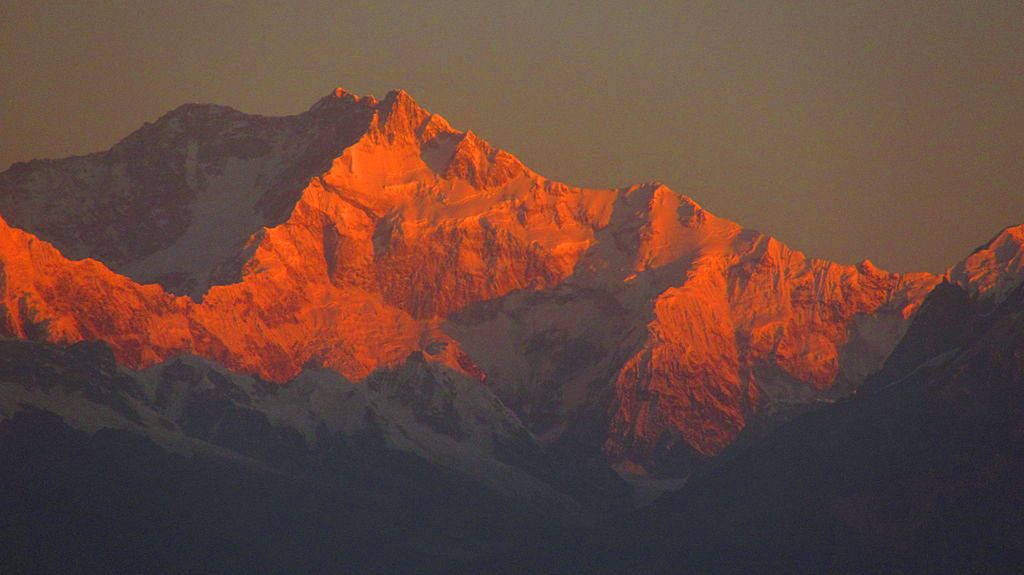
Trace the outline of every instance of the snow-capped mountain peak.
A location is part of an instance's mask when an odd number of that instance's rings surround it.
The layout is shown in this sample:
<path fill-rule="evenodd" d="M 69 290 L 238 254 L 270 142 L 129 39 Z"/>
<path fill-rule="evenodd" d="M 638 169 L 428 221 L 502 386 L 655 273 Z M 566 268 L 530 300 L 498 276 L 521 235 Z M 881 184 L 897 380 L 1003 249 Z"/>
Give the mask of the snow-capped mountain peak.
<path fill-rule="evenodd" d="M 866 260 L 853 267 L 808 257 L 775 239 L 715 215 L 659 182 L 609 189 L 575 187 L 544 178 L 473 132 L 457 130 L 398 89 L 379 101 L 337 89 L 295 117 L 269 118 L 206 106 L 183 108 L 136 132 L 106 152 L 86 157 L 18 165 L 0 177 L 0 262 L 4 263 L 2 331 L 5 335 L 64 343 L 93 339 L 107 341 L 120 363 L 140 370 L 186 352 L 274 382 L 287 382 L 313 364 L 357 382 L 416 357 L 492 389 L 532 433 L 551 443 L 577 443 L 625 470 L 683 469 L 726 448 L 748 425 L 797 406 L 846 394 L 880 366 L 938 276 L 885 272 Z M 1001 274 L 1020 274 L 1021 232 L 1011 229 L 949 273 L 984 290 L 1006 283 Z"/>

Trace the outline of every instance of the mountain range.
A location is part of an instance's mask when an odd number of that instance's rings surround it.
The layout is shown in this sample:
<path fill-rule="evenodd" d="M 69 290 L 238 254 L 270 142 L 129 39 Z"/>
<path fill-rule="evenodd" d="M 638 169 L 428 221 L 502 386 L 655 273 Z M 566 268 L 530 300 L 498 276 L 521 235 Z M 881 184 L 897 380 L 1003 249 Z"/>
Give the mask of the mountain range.
<path fill-rule="evenodd" d="M 993 558 L 1020 558 L 1019 499 L 1006 474 L 1021 469 L 1021 285 L 1024 281 L 1024 225 L 1007 228 L 942 274 L 885 272 L 866 260 L 851 266 L 810 257 L 762 233 L 711 214 L 690 198 L 656 182 L 611 189 L 578 188 L 545 178 L 470 131 L 459 131 L 399 90 L 379 100 L 338 88 L 299 115 L 265 118 L 214 105 L 183 105 L 96 155 L 15 164 L 0 175 L 0 431 L 3 461 L 3 565 L 19 570 L 224 570 L 357 568 L 499 571 L 532 560 L 531 570 L 755 570 L 864 570 L 994 566 L 966 551 L 946 563 L 926 563 L 913 551 L 948 544 L 946 531 L 921 535 L 905 523 L 929 521 L 928 504 L 972 526 L 984 511 L 939 501 L 948 494 L 1002 501 L 1010 536 Z M 882 524 L 893 542 L 877 563 L 857 563 L 860 550 L 880 543 L 869 526 Z M 95 520 L 114 536 L 84 545 L 74 535 Z M 829 560 L 823 538 L 849 536 L 852 551 Z M 781 528 L 804 516 L 823 536 Z M 899 476 L 883 492 L 872 470 Z M 995 478 L 973 492 L 966 488 L 979 472 Z M 608 524 L 628 524 L 627 536 L 610 535 Z M 90 492 L 103 510 L 68 494 Z M 748 546 L 754 527 L 773 532 Z M 737 558 L 722 564 L 709 548 Z M 893 501 L 915 493 L 905 509 Z"/>

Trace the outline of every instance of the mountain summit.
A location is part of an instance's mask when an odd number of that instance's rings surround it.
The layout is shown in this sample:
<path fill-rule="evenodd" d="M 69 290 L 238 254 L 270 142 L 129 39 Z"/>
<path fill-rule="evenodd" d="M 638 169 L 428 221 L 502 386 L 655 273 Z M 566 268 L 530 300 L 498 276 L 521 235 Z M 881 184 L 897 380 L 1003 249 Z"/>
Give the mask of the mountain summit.
<path fill-rule="evenodd" d="M 83 340 L 104 340 L 122 365 L 141 370 L 182 354 L 194 354 L 272 382 L 288 383 L 310 366 L 331 369 L 356 382 L 417 358 L 488 386 L 542 442 L 631 475 L 688 473 L 694 464 L 722 451 L 753 423 L 777 421 L 805 405 L 846 394 L 882 365 L 938 276 L 889 273 L 867 262 L 853 267 L 808 257 L 775 239 L 711 214 L 689 198 L 656 183 L 613 189 L 578 188 L 546 179 L 472 132 L 457 130 L 398 90 L 379 100 L 337 89 L 299 115 L 274 118 L 248 115 L 220 106 L 184 105 L 132 134 L 106 152 L 81 157 L 16 164 L 0 176 L 0 260 L 3 266 L 0 332 L 8 336 L 68 344 Z M 1002 243 L 991 248 L 998 266 L 1007 259 Z M 973 263 L 950 277 L 977 277 Z"/>

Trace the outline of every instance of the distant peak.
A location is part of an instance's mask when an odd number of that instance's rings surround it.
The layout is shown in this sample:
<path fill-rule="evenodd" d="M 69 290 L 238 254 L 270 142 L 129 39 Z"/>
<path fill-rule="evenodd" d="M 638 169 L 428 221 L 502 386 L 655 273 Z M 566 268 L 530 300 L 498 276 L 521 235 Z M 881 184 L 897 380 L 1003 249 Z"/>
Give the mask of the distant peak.
<path fill-rule="evenodd" d="M 445 177 L 465 179 L 478 186 L 497 187 L 527 171 L 520 161 L 510 154 L 492 146 L 477 136 L 470 129 L 462 134 L 445 171 Z"/>
<path fill-rule="evenodd" d="M 390 91 L 377 106 L 380 132 L 390 141 L 402 140 L 415 141 L 421 144 L 432 139 L 442 132 L 453 132 L 451 126 L 440 116 L 432 113 L 419 106 L 405 90 L 396 89 Z"/>
<path fill-rule="evenodd" d="M 871 275 L 875 275 L 879 274 L 882 270 L 875 265 L 871 260 L 865 258 L 858 263 L 857 266 L 860 271 L 865 274 Z"/>
<path fill-rule="evenodd" d="M 1011 226 L 1004 228 L 987 242 L 974 250 L 971 255 L 993 250 L 1001 249 L 1005 252 L 1012 251 L 1017 248 L 1024 249 L 1024 223 L 1019 225 Z"/>
<path fill-rule="evenodd" d="M 682 195 L 672 190 L 664 183 L 658 180 L 651 180 L 646 182 L 630 186 L 629 190 L 635 192 L 644 192 L 652 194 L 660 194 L 669 193 L 678 195 Z"/>
<path fill-rule="evenodd" d="M 624 190 L 627 196 L 634 196 L 654 200 L 665 197 L 674 197 L 679 198 L 681 204 L 687 206 L 693 211 L 703 211 L 703 208 L 694 200 L 689 196 L 676 191 L 671 188 L 659 180 L 652 180 L 644 183 L 630 186 Z"/>
<path fill-rule="evenodd" d="M 389 91 L 381 103 L 380 107 L 385 115 L 385 120 L 393 116 L 429 116 L 430 114 L 416 103 L 414 99 L 404 90 L 399 89 Z"/>
<path fill-rule="evenodd" d="M 1010 237 L 1015 238 L 1019 240 L 1024 240 L 1024 224 L 1019 224 L 1014 226 L 1010 226 L 1004 229 L 997 237 L 1002 236 Z"/>
<path fill-rule="evenodd" d="M 372 106 L 377 105 L 378 101 L 372 96 L 359 96 L 339 86 L 315 103 L 309 110 L 314 111 L 337 108 L 340 105 L 345 106 L 353 104 L 360 104 Z"/>
<path fill-rule="evenodd" d="M 415 102 L 405 89 L 393 89 L 386 94 L 384 102 L 388 103 L 395 102 L 403 102 L 407 101 L 415 105 Z"/>
<path fill-rule="evenodd" d="M 1024 224 L 1005 228 L 985 244 L 979 247 L 965 259 L 951 268 L 945 275 L 951 282 L 961 286 L 973 295 L 991 295 L 997 302 L 1024 280 Z"/>

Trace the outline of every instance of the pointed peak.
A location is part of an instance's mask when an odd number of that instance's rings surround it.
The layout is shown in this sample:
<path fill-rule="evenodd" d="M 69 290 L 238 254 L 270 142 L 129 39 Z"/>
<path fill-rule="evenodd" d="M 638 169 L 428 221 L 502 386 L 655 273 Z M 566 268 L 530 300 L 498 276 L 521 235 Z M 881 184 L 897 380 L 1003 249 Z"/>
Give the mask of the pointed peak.
<path fill-rule="evenodd" d="M 991 297 L 998 301 L 1024 280 L 1024 225 L 1006 227 L 986 243 L 975 250 L 966 258 L 948 270 L 946 276 L 950 281 L 964 288 L 973 295 Z"/>
<path fill-rule="evenodd" d="M 858 262 L 857 267 L 860 272 L 869 275 L 876 275 L 883 271 L 875 265 L 870 259 L 866 258 Z"/>
<path fill-rule="evenodd" d="M 431 114 L 416 103 L 417 102 L 404 90 L 400 89 L 396 89 L 388 92 L 384 99 L 380 101 L 378 108 L 380 109 L 385 120 L 392 116 L 428 116 Z"/>
<path fill-rule="evenodd" d="M 1001 239 L 1005 241 L 1013 239 L 1012 240 L 1024 241 L 1024 224 L 1017 224 L 1019 225 L 1009 226 L 1003 229 L 1000 233 L 995 236 L 990 244 L 996 242 Z"/>
<path fill-rule="evenodd" d="M 688 205 L 695 210 L 703 211 L 702 206 L 691 197 L 687 195 L 679 193 L 678 195 L 681 197 L 682 202 Z M 670 190 L 669 188 L 665 187 L 666 190 Z M 676 191 L 671 193 L 677 193 Z"/>
<path fill-rule="evenodd" d="M 429 112 L 417 104 L 407 92 L 399 89 L 390 91 L 384 99 L 377 105 L 378 121 L 378 130 L 390 141 L 403 140 L 416 142 L 422 144 L 432 139 L 442 132 L 453 132 L 451 126 L 440 116 Z"/>
<path fill-rule="evenodd" d="M 627 188 L 627 192 L 632 193 L 661 193 L 668 192 L 675 193 L 664 183 L 658 180 L 651 180 L 649 181 L 632 185 Z"/>
<path fill-rule="evenodd" d="M 971 254 L 971 256 L 996 249 L 1011 250 L 1015 247 L 1019 247 L 1024 248 L 1024 223 L 1018 225 L 1006 227 L 1001 230 L 988 241 L 975 249 Z"/>
<path fill-rule="evenodd" d="M 486 156 L 490 156 L 494 154 L 495 150 L 484 140 L 480 138 L 471 130 L 467 130 L 461 134 L 453 154 L 453 159 L 470 154 L 482 154 Z"/>
<path fill-rule="evenodd" d="M 346 106 L 354 104 L 360 104 L 373 106 L 377 104 L 377 100 L 372 96 L 365 96 L 361 97 L 339 86 L 311 106 L 310 111 L 315 111 L 327 109 L 332 109 L 341 106 Z"/>
<path fill-rule="evenodd" d="M 415 104 L 415 102 L 405 89 L 393 89 L 386 94 L 384 101 L 385 103 L 400 102 L 407 102 Z"/>
<path fill-rule="evenodd" d="M 384 120 L 387 121 L 392 117 L 403 116 L 410 117 L 429 116 L 430 114 L 416 103 L 414 99 L 404 90 L 398 89 L 390 91 L 380 103 L 380 108 L 384 115 Z"/>
<path fill-rule="evenodd" d="M 497 187 L 528 171 L 519 160 L 509 153 L 494 147 L 468 129 L 463 133 L 454 150 L 444 174 L 448 179 L 464 179 L 478 186 L 489 187 Z"/>
<path fill-rule="evenodd" d="M 653 195 L 658 189 L 666 187 L 661 182 L 652 180 L 644 183 L 627 186 L 624 190 L 627 195 L 630 196 L 637 194 L 646 194 Z"/>
<path fill-rule="evenodd" d="M 673 190 L 669 186 L 658 180 L 652 180 L 644 183 L 630 186 L 624 190 L 628 196 L 632 196 L 636 194 L 653 199 L 666 196 L 678 197 L 681 204 L 687 205 L 695 211 L 702 210 L 701 206 L 689 196 Z"/>

